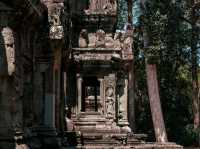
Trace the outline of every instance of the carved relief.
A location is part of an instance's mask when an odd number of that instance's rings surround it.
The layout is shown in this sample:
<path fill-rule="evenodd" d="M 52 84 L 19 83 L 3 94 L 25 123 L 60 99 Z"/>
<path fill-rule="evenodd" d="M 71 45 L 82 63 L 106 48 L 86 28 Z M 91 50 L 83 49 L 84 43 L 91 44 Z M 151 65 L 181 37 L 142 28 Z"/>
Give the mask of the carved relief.
<path fill-rule="evenodd" d="M 114 114 L 115 110 L 115 106 L 114 95 L 114 90 L 112 86 L 111 86 L 107 88 L 106 91 L 106 103 L 107 117 L 111 117 L 112 118 Z"/>
<path fill-rule="evenodd" d="M 79 46 L 80 48 L 84 48 L 88 47 L 88 42 L 89 42 L 87 30 L 86 29 L 82 29 L 79 36 Z"/>
<path fill-rule="evenodd" d="M 96 38 L 95 47 L 99 47 L 104 48 L 105 46 L 105 35 L 106 35 L 104 31 L 100 29 L 101 30 L 97 30 L 96 34 Z"/>
<path fill-rule="evenodd" d="M 95 45 L 96 39 L 97 41 L 96 34 L 94 33 L 90 33 L 88 34 L 89 38 L 89 42 L 88 47 L 91 48 L 95 48 L 96 46 Z"/>
<path fill-rule="evenodd" d="M 117 78 L 117 84 L 116 91 L 117 95 L 118 107 L 118 121 L 122 121 L 124 118 L 124 110 L 122 104 L 123 104 L 121 98 L 122 97 L 124 93 L 123 94 L 124 86 L 124 82 L 123 73 L 118 73 Z"/>
<path fill-rule="evenodd" d="M 116 14 L 117 6 L 116 0 L 107 0 L 106 4 L 103 6 L 104 10 L 105 10 L 105 14 Z"/>
<path fill-rule="evenodd" d="M 49 17 L 50 31 L 50 38 L 53 39 L 62 39 L 63 37 L 64 32 L 62 24 L 61 17 L 63 11 L 63 7 L 57 7 L 53 8 L 49 13 L 49 15 L 48 19 Z"/>
<path fill-rule="evenodd" d="M 112 39 L 112 35 L 113 34 L 109 33 L 107 35 L 106 33 L 105 40 L 105 47 L 108 48 L 113 48 L 115 44 L 113 37 Z"/>
<path fill-rule="evenodd" d="M 127 90 L 128 84 L 127 80 L 127 76 L 126 76 L 125 72 L 121 71 L 117 73 L 117 85 L 116 90 L 118 106 L 117 105 L 118 109 L 118 117 L 117 115 L 118 120 L 118 124 L 122 126 L 128 125 L 127 114 L 127 101 L 128 103 L 127 95 L 128 97 Z"/>
<path fill-rule="evenodd" d="M 85 10 L 85 12 L 87 15 L 94 14 L 105 14 L 114 15 L 116 14 L 117 6 L 116 0 L 90 0 L 89 9 Z"/>
<path fill-rule="evenodd" d="M 110 75 L 107 77 L 105 77 L 105 105 L 106 117 L 110 119 L 114 119 L 115 117 L 115 77 L 112 73 L 112 75 Z"/>
<path fill-rule="evenodd" d="M 133 36 L 132 38 L 133 33 L 132 30 L 127 30 L 127 31 L 123 33 L 119 32 L 115 33 L 114 39 L 112 36 L 112 33 L 106 33 L 101 29 L 97 30 L 96 33 L 90 33 L 88 34 L 86 29 L 82 29 L 79 36 L 79 47 L 82 48 L 106 48 L 116 50 L 120 50 L 122 51 L 122 55 L 124 59 L 132 59 L 132 50 Z"/>
<path fill-rule="evenodd" d="M 12 75 L 15 71 L 15 50 L 14 35 L 12 29 L 11 29 L 8 27 L 4 28 L 3 27 L 2 33 L 2 37 L 3 35 L 4 42 L 6 53 L 7 63 L 8 75 Z"/>

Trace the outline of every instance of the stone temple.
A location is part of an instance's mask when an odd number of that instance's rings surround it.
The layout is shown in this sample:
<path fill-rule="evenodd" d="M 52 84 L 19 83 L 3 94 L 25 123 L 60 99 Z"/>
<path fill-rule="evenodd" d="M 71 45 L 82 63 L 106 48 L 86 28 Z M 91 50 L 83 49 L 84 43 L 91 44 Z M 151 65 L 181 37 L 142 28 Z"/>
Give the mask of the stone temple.
<path fill-rule="evenodd" d="M 134 33 L 129 23 L 122 32 L 116 32 L 116 24 L 121 22 L 118 18 L 119 5 L 117 0 L 1 0 L 0 3 L 0 149 L 72 149 L 76 148 L 85 149 L 123 149 L 127 148 L 140 149 L 179 149 L 183 148 L 173 143 L 144 143 L 145 135 L 134 133 L 133 129 L 135 125 L 134 119 L 133 80 L 133 36 Z M 125 20 L 129 20 L 128 16 L 125 15 Z M 129 3 L 125 0 L 121 0 L 125 3 Z"/>

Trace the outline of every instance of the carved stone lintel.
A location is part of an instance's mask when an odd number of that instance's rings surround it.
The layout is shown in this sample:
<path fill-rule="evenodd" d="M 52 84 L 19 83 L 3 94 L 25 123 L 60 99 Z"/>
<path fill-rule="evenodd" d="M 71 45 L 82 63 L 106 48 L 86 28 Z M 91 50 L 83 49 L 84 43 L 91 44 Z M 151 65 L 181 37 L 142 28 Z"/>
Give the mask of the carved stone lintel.
<path fill-rule="evenodd" d="M 131 30 L 127 30 L 127 31 L 123 33 L 119 32 L 115 33 L 114 39 L 113 36 L 111 33 L 106 33 L 101 29 L 96 31 L 96 33 L 90 33 L 88 34 L 86 29 L 82 29 L 79 36 L 79 47 L 82 48 L 103 48 L 108 49 L 121 50 L 122 56 L 123 59 L 128 60 L 132 60 L 133 58 L 132 48 L 133 40 L 133 31 Z"/>

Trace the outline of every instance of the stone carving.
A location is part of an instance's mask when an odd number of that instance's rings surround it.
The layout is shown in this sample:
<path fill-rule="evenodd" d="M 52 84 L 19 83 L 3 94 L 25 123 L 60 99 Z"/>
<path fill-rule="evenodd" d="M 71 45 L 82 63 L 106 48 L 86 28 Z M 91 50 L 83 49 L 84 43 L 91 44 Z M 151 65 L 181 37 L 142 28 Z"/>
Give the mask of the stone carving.
<path fill-rule="evenodd" d="M 7 64 L 8 75 L 12 76 L 11 75 L 15 72 L 15 50 L 14 35 L 12 29 L 8 27 L 2 29 L 2 34 L 4 41 L 5 48 L 6 52 Z"/>
<path fill-rule="evenodd" d="M 85 10 L 85 12 L 87 15 L 94 14 L 105 14 L 114 15 L 116 14 L 117 6 L 116 0 L 90 0 L 89 9 Z"/>
<path fill-rule="evenodd" d="M 100 60 L 104 61 L 111 60 L 111 57 L 112 59 L 113 55 L 117 55 L 119 58 L 120 56 L 117 52 L 116 54 L 110 53 L 77 53 L 75 54 L 74 55 L 74 59 L 75 61 L 86 60 L 94 61 L 95 60 Z M 114 50 L 113 52 L 115 52 Z"/>
<path fill-rule="evenodd" d="M 122 120 L 126 117 L 124 116 L 125 114 L 125 110 L 122 105 L 123 105 L 121 98 L 122 97 L 124 93 L 123 94 L 124 88 L 124 84 L 125 86 L 124 82 L 123 73 L 118 73 L 117 80 L 117 84 L 116 91 L 117 95 L 118 109 L 118 121 L 124 121 Z"/>
<path fill-rule="evenodd" d="M 79 47 L 82 48 L 105 48 L 117 50 L 122 50 L 122 53 L 132 55 L 132 47 L 133 39 L 132 34 L 133 36 L 133 31 L 131 30 L 127 30 L 127 31 L 123 33 L 119 32 L 115 33 L 114 39 L 112 36 L 113 36 L 112 33 L 106 33 L 101 29 L 97 30 L 96 33 L 90 33 L 88 34 L 86 29 L 82 29 L 79 36 Z"/>
<path fill-rule="evenodd" d="M 97 41 L 96 34 L 94 33 L 89 33 L 88 37 L 89 35 L 89 42 L 88 47 L 91 48 L 95 48 L 96 46 L 95 45 L 96 39 Z"/>
<path fill-rule="evenodd" d="M 64 35 L 64 30 L 62 25 L 61 16 L 63 11 L 63 7 L 57 7 L 53 8 L 50 12 L 49 15 L 48 19 L 49 17 L 50 31 L 50 35 L 49 35 L 51 39 L 62 39 Z"/>
<path fill-rule="evenodd" d="M 106 91 L 106 103 L 107 117 L 111 117 L 112 118 L 114 114 L 115 110 L 114 106 L 115 108 L 114 94 L 114 90 L 112 86 L 111 86 L 107 88 Z"/>
<path fill-rule="evenodd" d="M 82 29 L 79 36 L 79 46 L 80 48 L 84 48 L 88 47 L 88 42 L 89 42 L 87 30 L 86 29 Z"/>
<path fill-rule="evenodd" d="M 104 8 L 105 12 L 105 14 L 116 14 L 117 6 L 116 0 L 108 0 L 106 4 L 105 4 L 103 8 Z"/>
<path fill-rule="evenodd" d="M 117 105 L 118 109 L 118 117 L 117 115 L 118 121 L 117 119 L 118 123 L 118 126 L 119 124 L 122 128 L 122 131 L 128 133 L 132 132 L 131 131 L 131 130 L 128 125 L 129 125 L 128 121 L 127 112 L 128 96 L 127 91 L 128 93 L 128 81 L 126 73 L 123 71 L 119 71 L 117 74 L 117 81 L 116 90 L 118 106 Z"/>
<path fill-rule="evenodd" d="M 115 44 L 113 37 L 112 39 L 112 34 L 111 33 L 109 34 L 110 33 L 106 34 L 105 39 L 105 47 L 108 48 L 113 48 Z"/>
<path fill-rule="evenodd" d="M 97 30 L 96 35 L 95 47 L 96 47 L 99 48 L 97 47 L 104 48 L 105 46 L 105 32 L 104 31 L 100 29 L 101 30 Z"/>
<path fill-rule="evenodd" d="M 115 117 L 115 76 L 114 74 L 110 74 L 110 75 L 105 77 L 105 106 L 106 104 L 105 109 L 107 118 L 112 119 L 116 118 Z"/>

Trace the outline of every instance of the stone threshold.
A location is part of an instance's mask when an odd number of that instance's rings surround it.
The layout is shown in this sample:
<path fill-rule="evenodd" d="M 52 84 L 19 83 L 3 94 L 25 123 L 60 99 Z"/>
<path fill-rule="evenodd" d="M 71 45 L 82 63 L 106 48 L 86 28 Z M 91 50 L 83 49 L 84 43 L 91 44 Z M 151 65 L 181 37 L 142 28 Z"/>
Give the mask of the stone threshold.
<path fill-rule="evenodd" d="M 114 145 L 116 146 L 112 145 L 88 145 L 80 147 L 77 147 L 77 149 L 183 149 L 183 147 L 174 143 L 166 143 L 162 144 L 158 143 L 143 143 L 145 144 L 133 145 Z"/>

